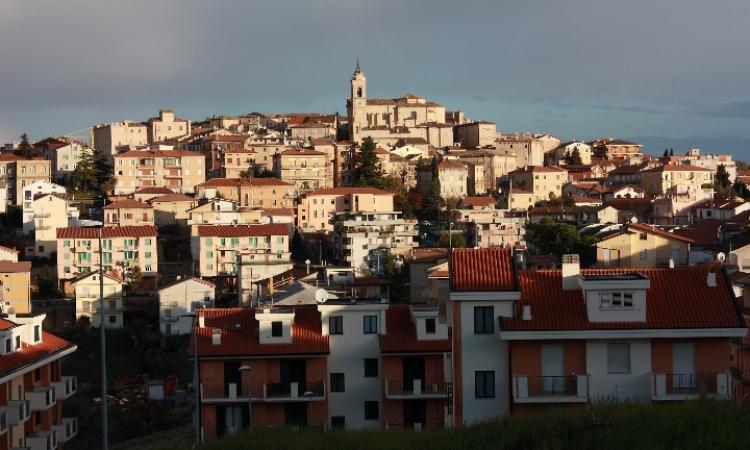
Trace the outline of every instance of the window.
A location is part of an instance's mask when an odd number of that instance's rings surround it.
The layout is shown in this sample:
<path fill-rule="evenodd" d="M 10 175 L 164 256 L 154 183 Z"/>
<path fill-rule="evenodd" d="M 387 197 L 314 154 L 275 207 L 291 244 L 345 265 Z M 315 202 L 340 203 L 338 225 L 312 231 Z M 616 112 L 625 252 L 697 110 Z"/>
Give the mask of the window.
<path fill-rule="evenodd" d="M 34 382 L 37 382 L 41 380 L 41 368 L 36 368 L 33 373 L 33 376 Z"/>
<path fill-rule="evenodd" d="M 640 251 L 640 260 L 642 261 L 646 261 L 648 258 L 648 250 L 646 249 L 644 249 Z"/>
<path fill-rule="evenodd" d="M 37 342 L 41 340 L 40 330 L 40 326 L 39 325 L 35 325 L 34 328 L 34 341 Z"/>
<path fill-rule="evenodd" d="M 627 374 L 631 373 L 630 348 L 630 343 L 607 343 L 607 369 L 609 374 Z"/>
<path fill-rule="evenodd" d="M 6 353 L 10 353 L 12 350 L 12 346 L 11 339 L 6 339 L 5 342 L 5 351 Z"/>
<path fill-rule="evenodd" d="M 617 291 L 615 292 L 600 292 L 600 309 L 633 309 L 633 292 L 621 292 Z"/>
<path fill-rule="evenodd" d="M 109 315 L 108 318 L 109 323 L 111 324 L 115 324 L 116 322 L 116 316 L 112 315 Z"/>
<path fill-rule="evenodd" d="M 379 405 L 378 401 L 364 401 L 364 408 L 365 420 L 379 420 Z"/>
<path fill-rule="evenodd" d="M 329 335 L 339 335 L 343 334 L 343 316 L 329 316 Z"/>
<path fill-rule="evenodd" d="M 20 349 L 21 345 L 21 340 L 20 336 L 16 336 L 15 339 L 15 348 L 16 350 Z"/>
<path fill-rule="evenodd" d="M 377 315 L 367 315 L 363 317 L 363 330 L 364 334 L 373 334 L 377 333 Z"/>
<path fill-rule="evenodd" d="M 42 422 L 42 416 L 40 411 L 36 411 L 34 414 L 34 425 L 37 426 L 41 424 Z"/>
<path fill-rule="evenodd" d="M 647 240 L 647 234 L 642 232 L 642 233 L 639 234 L 639 239 L 642 240 Z"/>
<path fill-rule="evenodd" d="M 272 337 L 282 337 L 282 322 L 280 321 L 275 321 L 271 323 L 272 327 L 272 334 L 271 332 Z"/>
<path fill-rule="evenodd" d="M 345 377 L 344 373 L 330 373 L 330 392 L 345 392 Z"/>
<path fill-rule="evenodd" d="M 427 334 L 435 334 L 436 332 L 436 319 L 432 318 L 434 319 L 426 319 L 425 323 L 426 333 Z"/>
<path fill-rule="evenodd" d="M 482 306 L 480 307 L 474 307 L 474 334 L 490 334 L 494 332 L 493 313 L 493 306 Z"/>
<path fill-rule="evenodd" d="M 378 358 L 364 358 L 364 377 L 378 377 Z"/>
<path fill-rule="evenodd" d="M 332 416 L 330 420 L 331 420 L 331 427 L 334 428 L 345 428 L 345 416 Z"/>
<path fill-rule="evenodd" d="M 475 398 L 495 398 L 495 371 L 475 371 Z"/>

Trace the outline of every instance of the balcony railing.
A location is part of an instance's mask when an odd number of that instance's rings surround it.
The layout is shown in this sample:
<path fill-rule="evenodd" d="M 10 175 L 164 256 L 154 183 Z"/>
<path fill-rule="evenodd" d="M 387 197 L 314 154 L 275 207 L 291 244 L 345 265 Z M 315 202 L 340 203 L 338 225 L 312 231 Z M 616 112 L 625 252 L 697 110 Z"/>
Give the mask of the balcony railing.
<path fill-rule="evenodd" d="M 77 389 L 77 378 L 74 376 L 63 376 L 60 381 L 54 382 L 52 384 L 55 389 L 55 400 L 64 400 L 70 397 L 76 393 Z"/>
<path fill-rule="evenodd" d="M 653 400 L 685 400 L 694 399 L 702 397 L 719 398 L 731 398 L 730 376 L 729 373 L 724 372 L 722 373 L 684 374 L 652 374 L 652 382 L 651 387 Z"/>
<path fill-rule="evenodd" d="M 403 424 L 405 423 L 395 423 L 385 422 L 383 427 L 387 430 L 410 430 L 419 431 L 427 429 L 427 430 L 442 429 L 446 427 L 445 423 L 435 422 L 418 422 Z"/>
<path fill-rule="evenodd" d="M 212 382 L 205 382 L 200 384 L 202 401 L 210 402 L 243 401 L 247 402 L 250 398 L 254 401 L 262 401 L 264 398 L 264 387 L 263 383 L 234 383 Z"/>
<path fill-rule="evenodd" d="M 49 386 L 47 387 L 41 387 L 35 388 L 31 391 L 26 391 L 26 396 L 30 401 L 30 406 L 32 411 L 44 411 L 52 407 L 56 401 L 55 386 Z"/>
<path fill-rule="evenodd" d="M 270 383 L 265 383 L 265 402 L 277 401 L 281 402 L 286 401 L 310 401 L 323 400 L 325 397 L 325 383 L 322 381 L 316 381 L 312 382 L 300 383 L 296 382 Z"/>
<path fill-rule="evenodd" d="M 6 406 L 0 408 L 0 409 L 6 413 L 7 422 L 9 426 L 14 426 L 22 424 L 30 418 L 31 412 L 29 400 L 9 400 Z"/>
<path fill-rule="evenodd" d="M 62 425 L 52 425 L 50 430 L 55 431 L 58 442 L 64 443 L 67 442 L 77 435 L 77 418 L 62 418 Z"/>
<path fill-rule="evenodd" d="M 513 381 L 513 399 L 515 403 L 576 403 L 588 401 L 588 375 L 584 374 L 576 374 L 578 375 L 558 376 L 514 376 Z"/>
<path fill-rule="evenodd" d="M 57 448 L 57 439 L 55 431 L 42 431 L 38 432 L 30 432 L 25 435 L 25 445 L 32 450 L 53 450 Z"/>
<path fill-rule="evenodd" d="M 385 379 L 385 388 L 386 398 L 391 399 L 442 399 L 450 397 L 450 385 L 442 380 L 426 380 L 416 379 L 410 382 L 402 380 Z"/>

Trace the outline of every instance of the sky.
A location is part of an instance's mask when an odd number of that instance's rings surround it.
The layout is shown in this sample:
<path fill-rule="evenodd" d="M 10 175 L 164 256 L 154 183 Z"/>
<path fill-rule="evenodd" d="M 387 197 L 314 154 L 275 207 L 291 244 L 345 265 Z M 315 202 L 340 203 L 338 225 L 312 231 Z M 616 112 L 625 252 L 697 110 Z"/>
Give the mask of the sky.
<path fill-rule="evenodd" d="M 649 152 L 660 153 L 668 146 L 680 153 L 691 146 L 750 160 L 750 1 L 744 0 L 371 0 L 210 0 L 139 0 L 117 1 L 85 0 L 1 0 L 0 5 L 0 143 L 10 142 L 26 131 L 34 139 L 75 132 L 99 123 L 126 119 L 145 120 L 166 106 L 179 115 L 196 121 L 212 115 L 251 112 L 344 112 L 349 80 L 358 56 L 367 77 L 369 97 L 395 98 L 410 91 L 466 113 L 471 119 L 495 121 L 499 131 L 551 132 L 564 140 L 611 136 L 637 140 Z"/>

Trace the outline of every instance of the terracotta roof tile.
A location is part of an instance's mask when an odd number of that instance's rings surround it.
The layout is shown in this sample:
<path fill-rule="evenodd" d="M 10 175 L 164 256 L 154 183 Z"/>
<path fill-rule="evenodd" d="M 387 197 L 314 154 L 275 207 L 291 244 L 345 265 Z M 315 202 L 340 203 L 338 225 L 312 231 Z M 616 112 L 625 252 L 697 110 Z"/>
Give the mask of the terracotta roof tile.
<path fill-rule="evenodd" d="M 510 249 L 494 248 L 484 249 L 454 249 L 452 253 L 450 270 L 452 274 L 451 281 L 451 290 L 456 292 L 467 291 L 516 291 L 517 287 Z"/>
<path fill-rule="evenodd" d="M 155 237 L 158 233 L 157 227 L 152 225 L 145 225 L 141 226 L 112 226 L 103 228 L 103 237 L 107 238 L 118 237 Z M 98 239 L 99 227 L 69 227 L 67 228 L 57 228 L 57 239 Z"/>
<path fill-rule="evenodd" d="M 479 207 L 494 206 L 497 202 L 496 198 L 489 196 L 470 196 L 462 199 L 461 202 L 464 205 L 474 207 Z"/>
<path fill-rule="evenodd" d="M 104 205 L 104 209 L 109 209 L 132 208 L 141 208 L 150 209 L 153 207 L 146 203 L 131 199 L 124 199 L 105 206 Z"/>
<path fill-rule="evenodd" d="M 434 340 L 418 340 L 417 338 L 415 325 L 411 317 L 411 305 L 403 304 L 390 304 L 386 312 L 386 333 L 379 336 L 381 352 L 386 353 L 445 352 L 451 351 L 450 339 Z"/>
<path fill-rule="evenodd" d="M 145 188 L 140 189 L 134 193 L 137 195 L 138 194 L 170 194 L 175 192 L 165 187 L 147 187 Z"/>
<path fill-rule="evenodd" d="M 628 223 L 623 226 L 622 229 L 612 234 L 602 238 L 602 241 L 606 240 L 617 235 L 619 235 L 628 230 L 633 230 L 639 232 L 650 233 L 669 239 L 677 240 L 688 243 L 694 243 L 694 240 L 676 233 L 665 231 L 657 226 L 638 223 Z"/>
<path fill-rule="evenodd" d="M 31 272 L 31 261 L 21 261 L 17 262 L 7 261 L 0 261 L 0 273 L 10 273 Z"/>
<path fill-rule="evenodd" d="M 237 186 L 246 185 L 269 186 L 290 186 L 292 184 L 273 177 L 265 177 L 263 178 L 212 178 L 201 184 L 198 186 L 207 187 L 216 187 Z"/>
<path fill-rule="evenodd" d="M 393 195 L 393 193 L 376 188 L 368 187 L 339 187 L 335 188 L 323 188 L 308 193 L 307 196 L 328 195 L 341 195 L 362 194 L 385 195 Z"/>
<path fill-rule="evenodd" d="M 132 150 L 119 154 L 113 156 L 116 158 L 124 158 L 169 157 L 204 157 L 201 153 L 183 150 Z"/>
<path fill-rule="evenodd" d="M 198 235 L 202 237 L 233 237 L 256 236 L 285 236 L 289 235 L 289 224 L 270 224 L 248 225 L 242 225 L 202 225 L 198 226 Z"/>
<path fill-rule="evenodd" d="M 36 344 L 30 345 L 24 343 L 20 349 L 9 354 L 0 356 L 0 376 L 4 376 L 9 374 L 18 369 L 55 354 L 70 348 L 76 349 L 75 345 L 52 334 L 42 331 L 42 342 Z M 13 328 L 16 324 L 5 319 L 0 319 L 1 329 Z"/>
<path fill-rule="evenodd" d="M 183 194 L 174 193 L 167 194 L 148 200 L 152 203 L 167 202 L 193 202 L 198 201 L 194 198 Z"/>

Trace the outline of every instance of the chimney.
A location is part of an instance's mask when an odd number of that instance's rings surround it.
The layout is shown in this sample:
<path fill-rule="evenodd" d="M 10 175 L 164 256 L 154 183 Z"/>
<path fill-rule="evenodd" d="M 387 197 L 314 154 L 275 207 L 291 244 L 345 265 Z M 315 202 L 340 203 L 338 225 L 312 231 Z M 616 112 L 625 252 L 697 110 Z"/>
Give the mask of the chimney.
<path fill-rule="evenodd" d="M 200 312 L 198 314 L 198 327 L 200 328 L 204 328 L 205 326 L 205 319 L 204 315 Z"/>
<path fill-rule="evenodd" d="M 532 320 L 530 304 L 526 301 L 525 301 L 522 306 L 522 320 L 527 321 Z"/>
<path fill-rule="evenodd" d="M 717 287 L 717 276 L 716 272 L 709 272 L 707 275 L 707 280 L 706 278 L 707 286 L 710 287 Z"/>
<path fill-rule="evenodd" d="M 669 268 L 674 268 L 675 266 L 675 262 L 673 258 L 669 258 L 668 265 Z"/>
<path fill-rule="evenodd" d="M 221 345 L 221 333 L 222 335 L 221 329 L 213 329 L 212 332 L 212 345 Z"/>
<path fill-rule="evenodd" d="M 578 276 L 580 273 L 580 260 L 578 254 L 567 254 L 562 256 L 562 284 L 564 290 L 574 290 L 578 289 Z"/>

